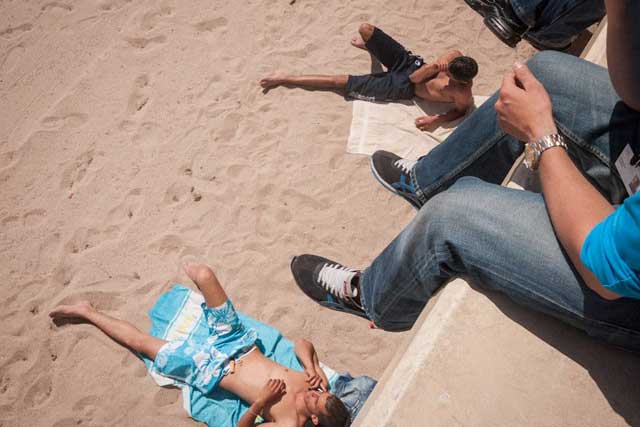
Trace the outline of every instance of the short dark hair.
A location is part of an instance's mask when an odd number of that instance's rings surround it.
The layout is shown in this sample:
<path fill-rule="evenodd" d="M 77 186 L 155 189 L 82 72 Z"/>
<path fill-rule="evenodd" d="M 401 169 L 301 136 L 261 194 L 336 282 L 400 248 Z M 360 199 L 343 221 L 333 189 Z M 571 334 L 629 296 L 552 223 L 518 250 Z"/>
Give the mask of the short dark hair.
<path fill-rule="evenodd" d="M 325 427 L 349 427 L 351 423 L 351 418 L 349 412 L 341 400 L 334 395 L 332 395 L 327 398 L 325 406 L 328 415 L 319 415 L 320 422 L 318 426 Z"/>
<path fill-rule="evenodd" d="M 473 58 L 465 56 L 460 56 L 455 58 L 449 62 L 448 69 L 451 75 L 454 79 L 467 82 L 472 80 L 476 76 L 478 72 L 478 64 Z"/>

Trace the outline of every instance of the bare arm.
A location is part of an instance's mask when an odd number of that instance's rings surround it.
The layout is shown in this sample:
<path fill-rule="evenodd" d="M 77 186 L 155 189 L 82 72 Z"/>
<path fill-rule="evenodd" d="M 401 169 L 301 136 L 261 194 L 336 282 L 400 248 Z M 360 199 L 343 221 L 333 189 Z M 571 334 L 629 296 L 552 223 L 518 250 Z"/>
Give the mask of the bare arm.
<path fill-rule="evenodd" d="M 431 64 L 425 64 L 415 71 L 409 76 L 411 82 L 415 84 L 419 84 L 435 76 L 440 72 L 440 67 L 436 62 Z"/>
<path fill-rule="evenodd" d="M 262 389 L 259 396 L 240 419 L 236 427 L 253 427 L 255 423 L 256 418 L 261 415 L 263 410 L 270 407 L 280 400 L 286 393 L 286 386 L 283 380 L 277 379 L 270 379 Z M 277 423 L 267 423 L 261 425 L 273 427 L 278 425 Z"/>
<path fill-rule="evenodd" d="M 319 359 L 312 343 L 304 339 L 299 338 L 295 340 L 295 353 L 305 370 L 307 377 L 307 381 L 310 388 L 315 389 L 320 387 L 327 391 L 329 388 L 328 380 L 320 366 Z"/>
<path fill-rule="evenodd" d="M 608 19 L 607 38 L 607 60 L 610 77 L 617 93 L 628 106 L 640 112 L 640 63 L 640 26 L 636 24 L 640 16 L 640 3 L 636 0 L 605 0 Z"/>
<path fill-rule="evenodd" d="M 416 119 L 415 123 L 418 128 L 423 131 L 432 131 L 442 124 L 456 120 L 465 115 L 467 111 L 473 103 L 473 98 L 470 96 L 465 95 L 465 96 L 456 97 L 455 108 L 445 113 L 432 116 L 423 116 Z"/>
<path fill-rule="evenodd" d="M 573 163 L 564 149 L 557 147 L 545 151 L 540 159 L 540 177 L 547 210 L 557 236 L 572 262 L 587 285 L 604 299 L 616 299 L 618 295 L 606 289 L 581 261 L 580 252 L 585 239 L 591 230 L 612 212 L 613 208 L 586 179 Z M 519 66 L 505 77 L 496 108 L 501 127 L 508 133 L 522 141 L 531 142 L 549 134 L 558 133 L 552 114 L 552 105 L 547 92 L 526 66 Z"/>
<path fill-rule="evenodd" d="M 585 267 L 580 258 L 581 248 L 586 238 L 592 229 L 615 210 L 609 203 L 585 178 L 576 167 L 564 149 L 556 147 L 545 151 L 540 158 L 539 172 L 543 191 L 549 214 L 559 239 L 574 265 L 588 286 L 605 299 L 615 299 L 619 296 L 603 287 L 598 280 L 589 269 Z"/>
<path fill-rule="evenodd" d="M 452 60 L 457 57 L 463 56 L 461 52 L 458 50 L 453 50 L 444 54 L 437 58 L 435 62 L 439 64 L 447 64 Z"/>

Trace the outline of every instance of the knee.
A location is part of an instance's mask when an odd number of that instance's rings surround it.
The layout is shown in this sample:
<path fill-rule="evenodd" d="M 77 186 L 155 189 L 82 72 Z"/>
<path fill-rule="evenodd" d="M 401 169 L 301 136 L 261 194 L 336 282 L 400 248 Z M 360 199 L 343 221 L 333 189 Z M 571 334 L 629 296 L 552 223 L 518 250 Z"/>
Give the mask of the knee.
<path fill-rule="evenodd" d="M 359 32 L 364 41 L 367 41 L 372 35 L 375 28 L 374 26 L 368 23 L 362 23 L 359 27 Z"/>
<path fill-rule="evenodd" d="M 210 267 L 206 266 L 200 266 L 198 270 L 196 275 L 197 281 L 197 283 L 206 283 L 214 279 L 215 279 L 215 275 L 213 271 Z"/>
<path fill-rule="evenodd" d="M 557 79 L 562 76 L 571 76 L 566 71 L 572 68 L 566 63 L 574 58 L 569 55 L 559 52 L 549 50 L 538 53 L 527 62 L 527 65 L 532 72 L 536 77 L 544 85 L 546 80 L 551 79 Z"/>
<path fill-rule="evenodd" d="M 419 212 L 417 220 L 421 225 L 425 234 L 437 240 L 454 241 L 457 237 L 464 238 L 468 237 L 478 225 L 482 223 L 482 219 L 492 208 L 486 199 L 486 187 L 492 185 L 474 177 L 465 177 L 458 180 L 452 187 L 430 199 Z"/>

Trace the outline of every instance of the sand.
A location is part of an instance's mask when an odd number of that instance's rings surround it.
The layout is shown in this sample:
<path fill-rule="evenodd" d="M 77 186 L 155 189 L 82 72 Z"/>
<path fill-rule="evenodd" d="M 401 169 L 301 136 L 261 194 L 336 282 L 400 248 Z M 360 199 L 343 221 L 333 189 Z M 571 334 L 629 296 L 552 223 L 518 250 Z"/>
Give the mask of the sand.
<path fill-rule="evenodd" d="M 457 48 L 476 57 L 481 67 L 475 93 L 488 95 L 499 86 L 503 74 L 515 60 L 531 54 L 531 48 L 508 49 L 495 38 L 462 0 L 384 1 L 218 1 L 42 1 L 0 0 L 0 271 L 1 275 L 0 426 L 195 426 L 182 410 L 179 391 L 157 388 L 137 358 L 89 325 L 53 326 L 46 313 L 58 303 L 86 299 L 107 312 L 148 329 L 147 311 L 172 282 L 189 283 L 177 267 L 181 258 L 192 255 L 207 260 L 214 268 L 238 309 L 279 328 L 286 336 L 305 336 L 315 343 L 322 361 L 341 371 L 380 377 L 404 335 L 369 329 L 366 321 L 320 308 L 298 291 L 288 268 L 292 256 L 302 253 L 321 254 L 360 268 L 366 266 L 415 214 L 411 207 L 376 184 L 365 157 L 345 154 L 352 106 L 336 94 L 279 88 L 263 94 L 256 81 L 271 71 L 361 73 L 369 71 L 370 57 L 348 43 L 361 21 L 374 22 L 429 61 L 446 49 Z"/>

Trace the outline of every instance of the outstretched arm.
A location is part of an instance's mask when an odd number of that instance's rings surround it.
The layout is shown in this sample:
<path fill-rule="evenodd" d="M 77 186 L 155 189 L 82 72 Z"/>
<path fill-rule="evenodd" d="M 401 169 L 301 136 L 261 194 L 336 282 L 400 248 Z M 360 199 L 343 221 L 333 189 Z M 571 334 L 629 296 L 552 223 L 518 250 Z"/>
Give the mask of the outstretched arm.
<path fill-rule="evenodd" d="M 329 389 L 328 379 L 321 368 L 317 354 L 312 343 L 304 339 L 299 338 L 295 340 L 295 353 L 305 370 L 305 374 L 307 375 L 307 381 L 311 389 L 321 388 L 326 391 Z"/>
<path fill-rule="evenodd" d="M 417 128 L 423 131 L 432 131 L 441 125 L 458 119 L 464 116 L 473 103 L 473 97 L 464 95 L 466 96 L 457 98 L 455 103 L 457 107 L 445 113 L 431 116 L 428 115 L 417 118 L 415 122 Z"/>
<path fill-rule="evenodd" d="M 636 24 L 640 16 L 640 3 L 636 0 L 606 0 L 606 9 L 608 18 L 607 39 L 607 60 L 609 73 L 616 92 L 628 106 L 640 112 L 640 81 L 638 77 L 640 73 L 640 27 Z"/>

